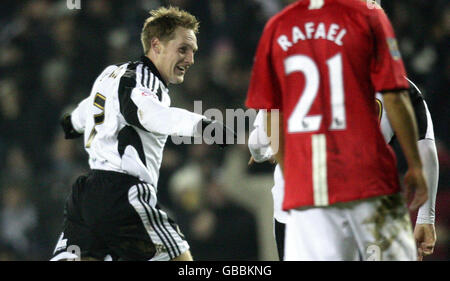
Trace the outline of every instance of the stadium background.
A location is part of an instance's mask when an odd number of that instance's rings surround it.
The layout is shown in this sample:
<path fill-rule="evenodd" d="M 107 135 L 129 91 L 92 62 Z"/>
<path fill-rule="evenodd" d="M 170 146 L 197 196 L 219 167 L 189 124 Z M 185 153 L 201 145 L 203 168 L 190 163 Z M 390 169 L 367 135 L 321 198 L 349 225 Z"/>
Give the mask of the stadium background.
<path fill-rule="evenodd" d="M 88 170 L 87 157 L 81 141 L 65 141 L 58 124 L 59 117 L 87 95 L 95 78 L 106 65 L 136 59 L 141 55 L 140 30 L 149 10 L 170 3 L 188 10 L 200 19 L 199 49 L 195 65 L 188 73 L 184 84 L 171 86 L 172 105 L 193 110 L 193 100 L 203 100 L 203 110 L 210 108 L 243 108 L 253 56 L 258 39 L 268 18 L 282 8 L 289 1 L 273 0 L 247 0 L 243 1 L 219 0 L 135 1 L 81 0 L 81 9 L 69 10 L 65 0 L 40 0 L 26 1 L 2 0 L 0 7 L 0 260 L 48 260 L 61 230 L 64 201 L 75 178 Z M 249 153 L 245 145 L 237 145 L 221 150 L 215 146 L 199 145 L 175 146 L 169 142 L 165 149 L 159 184 L 159 196 L 161 204 L 179 223 L 191 246 L 196 260 L 276 260 L 276 255 L 271 226 L 272 204 L 270 191 L 273 167 L 269 164 L 257 164 L 247 168 Z M 424 92 L 433 118 L 440 163 L 440 174 L 436 218 L 438 240 L 434 254 L 426 260 L 449 260 L 450 219 L 450 167 L 448 90 L 450 71 L 448 52 L 450 25 L 450 3 L 444 0 L 384 0 L 382 4 L 393 23 L 409 76 Z"/>

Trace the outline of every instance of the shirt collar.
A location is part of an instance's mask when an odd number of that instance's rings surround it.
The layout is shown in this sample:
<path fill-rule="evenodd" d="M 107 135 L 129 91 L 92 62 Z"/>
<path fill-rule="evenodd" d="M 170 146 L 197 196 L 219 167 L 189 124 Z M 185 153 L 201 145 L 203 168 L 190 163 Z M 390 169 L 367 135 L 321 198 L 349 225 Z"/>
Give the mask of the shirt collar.
<path fill-rule="evenodd" d="M 167 85 L 166 83 L 162 77 L 160 73 L 154 64 L 147 56 L 143 55 L 140 60 L 142 61 L 144 65 L 150 68 L 151 72 L 155 74 L 162 82 L 167 89 Z"/>

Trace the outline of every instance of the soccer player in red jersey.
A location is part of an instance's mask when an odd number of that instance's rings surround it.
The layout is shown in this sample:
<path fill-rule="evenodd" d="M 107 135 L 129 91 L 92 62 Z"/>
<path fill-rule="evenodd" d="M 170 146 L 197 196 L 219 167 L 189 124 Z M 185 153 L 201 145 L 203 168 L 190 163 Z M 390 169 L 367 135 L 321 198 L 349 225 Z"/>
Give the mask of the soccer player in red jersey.
<path fill-rule="evenodd" d="M 416 250 L 409 216 L 404 199 L 400 193 L 395 157 L 392 150 L 387 146 L 379 129 L 375 107 L 375 92 L 384 93 L 385 107 L 407 160 L 409 169 L 405 177 L 406 190 L 416 192 L 409 208 L 416 209 L 427 200 L 427 188 L 417 147 L 417 127 L 407 92 L 409 86 L 392 27 L 383 10 L 360 0 L 301 0 L 287 7 L 268 22 L 261 37 L 255 59 L 246 105 L 251 108 L 280 110 L 279 125 L 272 128 L 268 125 L 268 135 L 272 135 L 272 144 L 279 149 L 275 156 L 282 167 L 285 183 L 283 209 L 290 211 L 286 226 L 285 260 L 416 260 Z M 279 144 L 272 131 L 280 129 Z"/>

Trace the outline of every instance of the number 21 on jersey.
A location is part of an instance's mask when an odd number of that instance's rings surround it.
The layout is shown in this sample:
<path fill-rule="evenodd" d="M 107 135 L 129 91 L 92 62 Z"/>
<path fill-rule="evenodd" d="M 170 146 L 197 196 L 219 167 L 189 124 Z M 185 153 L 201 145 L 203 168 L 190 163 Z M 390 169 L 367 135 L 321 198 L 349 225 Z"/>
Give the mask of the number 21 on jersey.
<path fill-rule="evenodd" d="M 284 60 L 285 73 L 288 75 L 295 72 L 302 72 L 305 78 L 305 87 L 292 113 L 288 119 L 288 133 L 313 132 L 319 130 L 322 120 L 323 115 L 308 115 L 312 105 L 316 98 L 318 93 L 320 82 L 320 74 L 317 65 L 310 57 L 303 55 L 292 55 Z M 346 127 L 345 102 L 342 69 L 342 58 L 340 52 L 326 61 L 328 67 L 331 109 L 332 121 L 329 130 L 344 130 Z"/>

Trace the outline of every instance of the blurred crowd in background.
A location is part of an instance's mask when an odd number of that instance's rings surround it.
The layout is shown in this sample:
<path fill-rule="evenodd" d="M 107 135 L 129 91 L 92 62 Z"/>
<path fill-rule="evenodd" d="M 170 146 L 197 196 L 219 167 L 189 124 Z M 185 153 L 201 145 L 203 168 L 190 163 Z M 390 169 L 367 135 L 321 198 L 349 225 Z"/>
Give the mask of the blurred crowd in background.
<path fill-rule="evenodd" d="M 169 1 L 147 0 L 81 0 L 81 9 L 68 10 L 65 0 L 34 0 L 26 1 L 2 0 L 0 6 L 0 251 L 0 260 L 46 260 L 50 258 L 62 226 L 64 202 L 75 179 L 89 169 L 82 140 L 66 141 L 59 126 L 59 117 L 87 96 L 96 77 L 107 65 L 136 60 L 142 55 L 140 32 L 149 10 L 169 4 L 186 9 L 199 18 L 201 24 L 198 39 L 199 48 L 194 65 L 187 74 L 183 84 L 169 86 L 173 106 L 193 110 L 194 100 L 201 100 L 203 111 L 209 108 L 245 108 L 244 104 L 253 58 L 259 37 L 268 18 L 293 1 L 271 0 L 173 0 Z M 270 163 L 246 165 L 250 155 L 245 145 L 234 145 L 220 151 L 217 146 L 201 145 L 176 145 L 168 141 L 165 149 L 158 187 L 159 204 L 177 221 L 191 246 L 192 253 L 195 260 L 276 260 L 277 256 L 272 234 L 272 204 L 271 193 L 273 167 Z M 450 3 L 445 0 L 385 0 L 381 3 L 393 23 L 409 77 L 423 91 L 433 118 L 440 163 L 440 176 L 436 212 L 437 244 L 434 255 L 427 260 L 450 260 L 450 163 L 449 96 L 450 60 L 448 55 L 450 28 Z"/>

